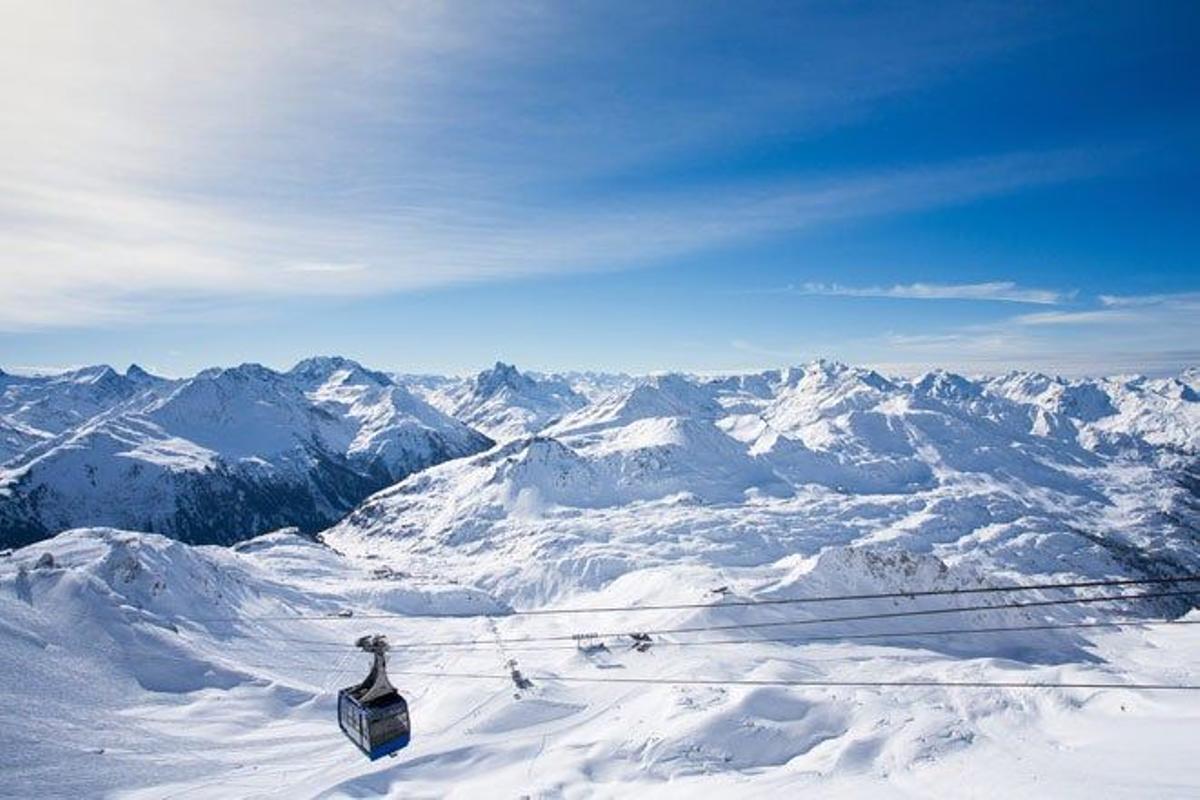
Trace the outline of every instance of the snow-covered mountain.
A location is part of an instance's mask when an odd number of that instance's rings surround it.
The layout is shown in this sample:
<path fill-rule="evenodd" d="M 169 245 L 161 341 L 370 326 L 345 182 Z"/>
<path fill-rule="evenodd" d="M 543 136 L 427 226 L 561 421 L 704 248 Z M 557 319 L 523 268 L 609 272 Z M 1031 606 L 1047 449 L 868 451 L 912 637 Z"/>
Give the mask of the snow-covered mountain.
<path fill-rule="evenodd" d="M 592 370 L 577 371 L 573 370 L 564 372 L 550 374 L 545 376 L 567 383 L 575 392 L 585 397 L 590 403 L 608 396 L 629 390 L 638 382 L 638 378 L 626 373 L 601 372 Z"/>
<path fill-rule="evenodd" d="M 319 357 L 281 374 L 255 365 L 209 370 L 179 382 L 98 367 L 40 379 L 3 375 L 4 430 L 16 453 L 0 473 L 0 515 L 8 543 L 32 540 L 78 524 L 107 524 L 169 533 L 191 540 L 233 541 L 284 524 L 315 532 L 333 522 L 368 495 L 412 474 L 368 506 L 397 529 L 436 537 L 502 539 L 527 520 L 584 508 L 602 514 L 645 520 L 645 504 L 670 505 L 685 524 L 724 525 L 761 516 L 773 537 L 782 529 L 789 540 L 809 529 L 816 497 L 853 497 L 825 525 L 836 528 L 857 502 L 881 507 L 850 527 L 946 552 L 987 524 L 997 553 L 1030 532 L 1052 528 L 1080 546 L 1120 551 L 1154 542 L 1165 558 L 1175 552 L 1193 518 L 1200 423 L 1195 371 L 1167 381 L 1126 378 L 1071 381 L 1026 372 L 979 380 L 937 371 L 909 381 L 826 361 L 783 370 L 708 379 L 674 374 L 609 382 L 620 389 L 586 399 L 564 378 L 526 374 L 502 363 L 467 379 L 389 376 L 344 359 Z M 508 443 L 502 449 L 413 475 L 447 460 L 482 452 L 490 444 L 474 427 Z M 387 497 L 405 497 L 403 513 L 381 511 Z M 365 534 L 347 523 L 330 536 Z M 382 523 L 369 531 L 375 539 L 389 530 Z"/>
<path fill-rule="evenodd" d="M 552 377 L 539 377 L 520 372 L 515 366 L 497 361 L 495 366 L 463 381 L 435 387 L 424 396 L 431 404 L 498 441 L 504 441 L 536 433 L 563 416 L 586 405 L 588 401 L 565 381 Z"/>
<path fill-rule="evenodd" d="M 1102 381 L 1070 383 L 1030 376 L 978 381 L 939 371 L 913 380 L 892 380 L 872 371 L 821 361 L 800 368 L 719 379 L 655 376 L 567 415 L 534 437 L 518 439 L 485 454 L 437 466 L 378 494 L 322 536 L 344 552 L 388 552 L 399 558 L 456 559 L 473 580 L 506 597 L 542 601 L 581 588 L 592 588 L 650 562 L 723 558 L 733 549 L 744 562 L 763 563 L 792 554 L 814 554 L 828 545 L 880 543 L 975 563 L 981 568 L 1027 574 L 1179 571 L 1200 568 L 1194 533 L 1200 523 L 1197 399 L 1182 381 Z M 631 543 L 650 540 L 656 547 L 633 557 Z M 505 554 L 505 558 L 478 558 L 482 551 Z"/>
<path fill-rule="evenodd" d="M 124 375 L 104 365 L 78 369 L 56 375 L 12 375 L 0 371 L 0 465 L 37 444 L 50 439 L 136 396 L 169 384 L 167 380 L 151 375 L 135 364 L 130 366 Z"/>
<path fill-rule="evenodd" d="M 71 530 L 0 555 L 0 672 L 19 677 L 0 686 L 0 750 L 7 754 L 5 785 L 16 796 L 37 795 L 48 783 L 72 796 L 562 796 L 586 785 L 602 796 L 760 796 L 789 794 L 955 796 L 966 773 L 990 795 L 1094 796 L 1096 779 L 1111 796 L 1191 796 L 1200 779 L 1190 752 L 1200 715 L 1200 693 L 1144 689 L 1193 683 L 1200 640 L 1197 594 L 1062 605 L 1063 589 L 1022 591 L 1018 600 L 1050 605 L 990 608 L 1013 595 L 904 595 L 1087 578 L 1138 578 L 1200 572 L 1200 477 L 1194 373 L 1167 382 L 1128 378 L 1069 382 L 1028 373 L 976 380 L 940 371 L 907 380 L 830 362 L 716 379 L 660 374 L 597 397 L 529 434 L 493 445 L 379 374 L 344 359 L 312 359 L 283 374 L 252 365 L 211 371 L 128 398 L 35 445 L 4 472 L 16 478 L 0 509 L 17 501 L 102 515 L 115 508 L 176 508 L 173 522 L 198 513 L 239 540 L 252 531 L 221 516 L 249 498 L 256 525 L 346 501 L 374 475 L 384 487 L 315 539 L 277 530 L 229 547 L 193 546 L 150 533 L 97 528 Z M 414 742 L 395 758 L 368 763 L 337 731 L 335 690 L 363 679 L 367 663 L 351 642 L 376 631 L 392 638 L 391 677 L 409 699 Z M 232 494 L 199 494 L 228 475 L 248 482 Z M 794 598 L 859 594 L 859 598 L 793 605 Z M 465 381 L 427 379 L 431 393 L 467 385 Z M 649 650 L 629 646 L 637 631 L 652 631 Z M 252 486 L 289 487 L 251 496 Z M 511 679 L 515 661 L 530 684 Z"/>
<path fill-rule="evenodd" d="M 7 544 L 33 540 L 69 527 L 96 523 L 166 533 L 188 541 L 231 542 L 287 524 L 312 532 L 331 523 L 372 492 L 427 466 L 484 450 L 491 440 L 418 400 L 384 375 L 338 357 L 305 360 L 285 374 L 252 364 L 206 370 L 195 377 L 136 393 L 109 370 L 100 379 L 114 383 L 119 402 L 33 445 L 0 469 L 0 524 Z M 96 407 L 82 404 L 81 417 Z"/>
<path fill-rule="evenodd" d="M 1091 448 L 1117 450 L 1134 446 L 1148 446 L 1178 450 L 1187 453 L 1200 452 L 1200 384 L 1195 370 L 1188 370 L 1177 378 L 1155 379 L 1136 377 L 1070 381 L 1034 373 L 1014 373 L 984 382 L 989 390 L 1006 398 L 1082 424 L 1083 434 Z"/>

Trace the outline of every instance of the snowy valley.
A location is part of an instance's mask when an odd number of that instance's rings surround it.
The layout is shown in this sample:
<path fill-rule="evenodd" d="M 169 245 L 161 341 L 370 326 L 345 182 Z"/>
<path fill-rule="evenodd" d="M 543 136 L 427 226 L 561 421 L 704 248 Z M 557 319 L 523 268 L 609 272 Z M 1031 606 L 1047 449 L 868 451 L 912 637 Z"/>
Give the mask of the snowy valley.
<path fill-rule="evenodd" d="M 0 747 L 9 757 L 0 794 L 142 797 L 603 797 L 766 796 L 812 789 L 824 796 L 957 796 L 969 771 L 975 796 L 1191 796 L 1200 784 L 1192 752 L 1200 720 L 1199 693 L 1160 688 L 1200 685 L 1200 583 L 1168 580 L 1200 573 L 1200 374 L 1070 380 L 1030 373 L 974 378 L 938 371 L 908 379 L 832 362 L 730 376 L 531 374 L 502 363 L 467 378 L 386 374 L 340 358 L 312 358 L 283 373 L 252 364 L 173 379 L 97 366 L 55 376 L 0 375 L 0 582 L 0 662 L 4 675 Z M 395 757 L 369 763 L 337 731 L 336 690 L 363 679 L 369 661 L 351 645 L 370 632 L 390 637 L 392 678 L 412 707 L 413 743 Z M 991 594 L 981 588 L 1041 586 Z"/>

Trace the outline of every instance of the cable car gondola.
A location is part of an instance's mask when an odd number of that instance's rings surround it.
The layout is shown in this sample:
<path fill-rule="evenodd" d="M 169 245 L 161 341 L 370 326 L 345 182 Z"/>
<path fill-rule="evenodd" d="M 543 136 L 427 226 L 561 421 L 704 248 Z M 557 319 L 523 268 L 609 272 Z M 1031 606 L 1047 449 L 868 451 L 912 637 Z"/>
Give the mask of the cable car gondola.
<path fill-rule="evenodd" d="M 407 703 L 390 683 L 386 669 L 386 652 L 390 648 L 384 635 L 363 636 L 355 642 L 357 646 L 374 657 L 372 668 L 366 679 L 360 684 L 340 690 L 338 697 L 338 715 L 340 727 L 347 737 L 372 760 L 394 753 L 409 744 L 411 731 Z"/>

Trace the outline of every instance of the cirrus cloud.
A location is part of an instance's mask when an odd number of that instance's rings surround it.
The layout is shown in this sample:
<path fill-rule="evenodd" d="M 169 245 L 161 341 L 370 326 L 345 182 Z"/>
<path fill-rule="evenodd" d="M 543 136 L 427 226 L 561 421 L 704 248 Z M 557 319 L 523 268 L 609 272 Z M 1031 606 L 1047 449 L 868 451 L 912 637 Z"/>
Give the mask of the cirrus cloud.
<path fill-rule="evenodd" d="M 930 11 L 915 25 L 907 14 L 884 10 L 869 15 L 815 14 L 767 31 L 763 47 L 710 74 L 701 92 L 678 92 L 678 54 L 693 44 L 677 34 L 667 9 L 611 10 L 603 3 L 569 14 L 552 4 L 494 5 L 419 2 L 330 8 L 318 2 L 168 5 L 129 0 L 111 4 L 32 3 L 6 7 L 0 31 L 0 86 L 6 101 L 0 169 L 0 329 L 114 325 L 177 315 L 181 309 L 319 295 L 359 296 L 541 275 L 631 268 L 777 233 L 932 209 L 1089 177 L 1111 169 L 1121 156 L 1089 148 L 995 154 L 807 176 L 707 181 L 701 191 L 623 186 L 615 191 L 579 192 L 589 179 L 630 170 L 662 153 L 681 154 L 778 126 L 827 128 L 866 112 L 877 99 L 941 81 L 947 68 L 993 55 L 1025 41 L 1007 6 Z M 1052 303 L 1051 295 L 1002 283 L 955 288 L 912 284 L 896 294 Z M 806 57 L 780 82 L 758 59 L 787 59 L 801 41 Z M 615 98 L 609 79 L 597 79 L 596 62 L 624 71 L 631 90 Z M 743 14 L 694 22 L 713 33 L 747 24 Z M 597 27 L 621 31 L 621 36 L 597 36 Z"/>
<path fill-rule="evenodd" d="M 835 283 L 807 283 L 788 289 L 797 294 L 808 295 L 919 300 L 965 300 L 1054 305 L 1062 303 L 1074 297 L 1076 293 L 1046 289 L 1023 287 L 1011 281 L 994 281 L 975 283 L 916 283 L 881 286 L 854 287 Z"/>

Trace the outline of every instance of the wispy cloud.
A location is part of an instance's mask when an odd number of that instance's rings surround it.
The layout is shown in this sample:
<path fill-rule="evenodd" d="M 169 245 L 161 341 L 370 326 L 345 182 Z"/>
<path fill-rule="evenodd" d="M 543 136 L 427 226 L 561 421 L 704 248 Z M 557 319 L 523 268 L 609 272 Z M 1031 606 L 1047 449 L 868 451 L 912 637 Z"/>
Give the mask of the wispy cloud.
<path fill-rule="evenodd" d="M 991 327 L 975 326 L 939 334 L 917 335 L 890 334 L 879 340 L 866 340 L 856 343 L 859 361 L 887 373 L 914 375 L 935 368 L 944 368 L 970 374 L 994 374 L 1016 369 L 1034 370 L 1067 376 L 1095 376 L 1121 374 L 1176 375 L 1183 367 L 1200 363 L 1200 349 L 1195 346 L 1188 332 L 1175 336 L 1154 328 L 1125 327 L 1120 329 L 1093 331 L 1081 336 L 1070 335 L 1065 328 L 1000 325 Z"/>
<path fill-rule="evenodd" d="M 304 273 L 324 273 L 341 274 L 361 272 L 368 268 L 366 264 L 359 263 L 317 262 L 304 262 L 285 266 L 285 271 Z"/>
<path fill-rule="evenodd" d="M 1134 322 L 1140 319 L 1139 315 L 1108 309 L 1098 310 L 1064 311 L 1035 313 L 1022 315 L 1013 318 L 1010 322 L 1017 325 L 1026 326 L 1085 325 L 1108 324 L 1127 322 Z"/>
<path fill-rule="evenodd" d="M 1094 307 L 1021 314 L 990 323 L 979 323 L 936 333 L 893 333 L 878 341 L 861 342 L 862 361 L 905 374 L 939 366 L 970 372 L 992 372 L 1016 368 L 1035 369 L 1069 375 L 1096 375 L 1130 373 L 1163 375 L 1176 373 L 1184 366 L 1200 364 L 1200 312 L 1200 292 L 1156 295 L 1105 296 L 1088 301 Z"/>
<path fill-rule="evenodd" d="M 1100 295 L 1099 300 L 1104 306 L 1112 308 L 1133 308 L 1166 307 L 1191 310 L 1200 310 L 1200 292 L 1173 293 L 1138 295 Z"/>
<path fill-rule="evenodd" d="M 891 12 L 867 21 L 833 14 L 799 25 L 772 45 L 791 53 L 794 33 L 811 46 L 795 81 L 747 80 L 754 58 L 714 74 L 704 93 L 664 105 L 677 55 L 643 44 L 670 40 L 671 19 L 652 8 L 618 13 L 595 7 L 623 37 L 596 36 L 595 23 L 549 5 L 487 6 L 448 3 L 356 6 L 331 15 L 324 3 L 165 6 L 152 2 L 110 7 L 47 2 L 8 8 L 0 34 L 0 87 L 6 103 L 0 170 L 0 329 L 110 324 L 172 315 L 184 303 L 333 294 L 353 296 L 535 275 L 628 268 L 781 232 L 937 208 L 1092 176 L 1113 168 L 1121 155 L 1092 149 L 1010 153 L 812 177 L 716 181 L 686 192 L 644 188 L 591 193 L 564 204 L 560 195 L 598 175 L 630 168 L 651 154 L 684 153 L 765 126 L 811 119 L 816 128 L 864 112 L 871 101 L 939 79 L 946 67 L 1002 50 L 1020 39 L 1002 3 L 987 12 L 932 11 L 918 26 Z M 610 83 L 595 80 L 596 58 L 639 76 L 629 97 L 613 98 Z M 973 289 L 997 300 L 1053 302 L 1036 290 L 999 286 Z M 702 25 L 741 25 L 735 13 Z"/>
<path fill-rule="evenodd" d="M 804 295 L 907 299 L 914 300 L 969 300 L 1051 305 L 1060 304 L 1075 296 L 1075 292 L 1064 292 L 1053 290 L 1023 287 L 1011 281 L 996 281 L 992 282 L 955 284 L 945 283 L 917 283 L 882 286 L 855 287 L 834 283 L 807 283 L 788 289 L 794 293 Z"/>
<path fill-rule="evenodd" d="M 1101 307 L 1092 309 L 1049 312 L 1021 315 L 1012 319 L 1012 323 L 1025 326 L 1064 325 L 1111 325 L 1131 323 L 1150 323 L 1165 324 L 1176 318 L 1183 322 L 1197 322 L 1197 314 L 1200 310 L 1200 292 L 1135 295 L 1099 295 L 1097 299 Z"/>
<path fill-rule="evenodd" d="M 102 323 L 171 310 L 171 298 L 375 293 L 551 273 L 636 267 L 663 259 L 781 231 L 801 231 L 873 216 L 920 211 L 1077 176 L 1091 170 L 1077 152 L 1058 154 L 1014 155 L 804 181 L 714 185 L 703 198 L 672 193 L 644 192 L 570 208 L 484 199 L 456 203 L 430 202 L 419 209 L 355 217 L 321 210 L 240 214 L 219 204 L 137 191 L 119 183 L 102 183 L 83 189 L 61 184 L 36 185 L 9 180 L 0 202 L 0 214 L 31 221 L 0 234 L 0 263 L 18 290 L 0 297 L 0 327 Z M 1059 294 L 1002 283 L 959 286 L 917 284 L 873 291 L 889 296 L 1002 300 L 1041 303 L 1058 302 Z"/>

